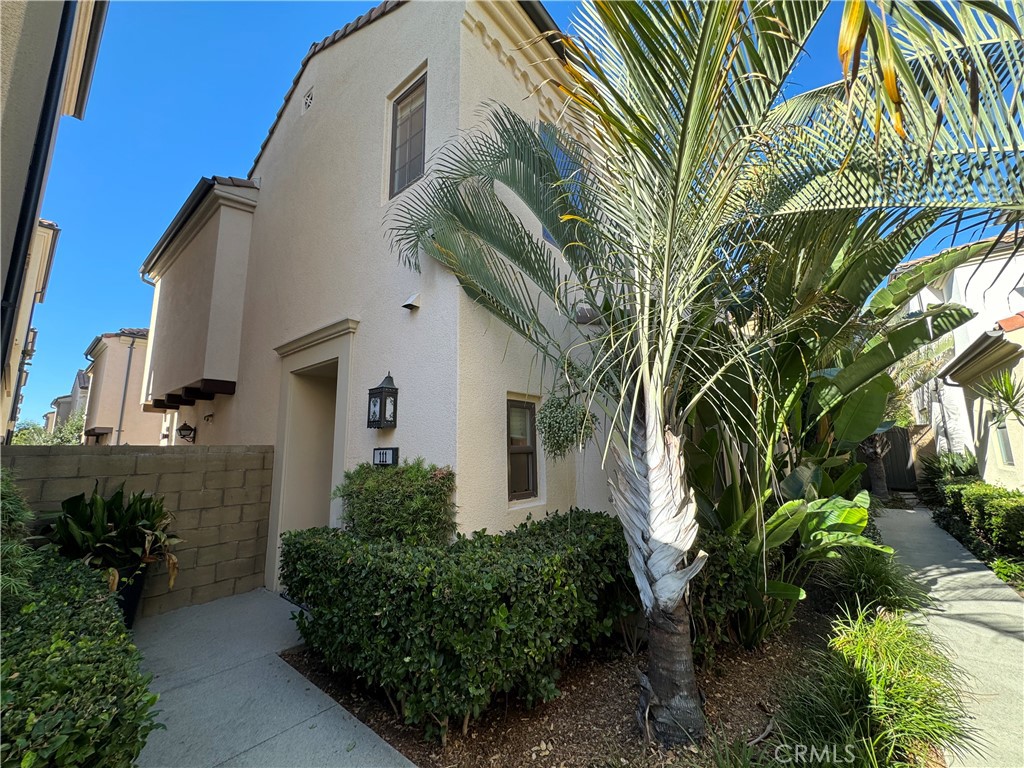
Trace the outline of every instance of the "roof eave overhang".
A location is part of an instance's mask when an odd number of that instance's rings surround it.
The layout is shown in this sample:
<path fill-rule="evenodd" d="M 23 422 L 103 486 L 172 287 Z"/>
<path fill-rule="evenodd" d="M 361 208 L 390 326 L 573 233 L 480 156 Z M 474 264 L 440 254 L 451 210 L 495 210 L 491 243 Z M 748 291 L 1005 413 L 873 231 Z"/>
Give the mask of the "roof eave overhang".
<path fill-rule="evenodd" d="M 257 205 L 258 187 L 242 187 L 218 183 L 216 178 L 202 177 L 139 269 L 141 276 L 157 278 L 220 205 L 225 205 L 249 212 L 253 211 Z"/>
<path fill-rule="evenodd" d="M 1006 338 L 1005 332 L 1000 329 L 987 331 L 942 369 L 937 376 L 948 383 L 950 379 L 958 386 L 963 386 L 978 380 L 982 375 L 1013 362 L 1024 355 L 1024 347 Z"/>

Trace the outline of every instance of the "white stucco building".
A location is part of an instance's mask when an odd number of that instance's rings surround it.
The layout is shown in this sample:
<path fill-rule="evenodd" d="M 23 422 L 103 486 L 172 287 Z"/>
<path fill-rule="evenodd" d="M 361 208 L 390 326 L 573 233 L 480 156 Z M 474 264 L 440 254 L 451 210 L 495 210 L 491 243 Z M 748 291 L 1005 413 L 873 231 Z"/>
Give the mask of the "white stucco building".
<path fill-rule="evenodd" d="M 480 122 L 480 106 L 491 100 L 506 103 L 530 118 L 556 121 L 564 104 L 552 82 L 561 75 L 552 44 L 521 45 L 555 26 L 539 2 L 387 2 L 311 47 L 247 177 L 202 178 L 140 269 L 155 286 L 144 396 L 145 409 L 163 411 L 170 443 L 184 422 L 195 428 L 198 444 L 272 444 L 276 447 L 267 572 L 274 579 L 278 537 L 282 530 L 341 522 L 340 503 L 328 499 L 346 470 L 371 459 L 375 449 L 396 447 L 402 459 L 418 457 L 456 470 L 460 529 L 502 531 L 534 515 L 575 505 L 607 510 L 608 495 L 598 447 L 579 458 L 550 462 L 536 437 L 532 418 L 544 387 L 532 349 L 468 298 L 451 275 L 427 259 L 419 274 L 400 266 L 388 243 L 385 219 L 391 200 L 412 192 L 429 169 L 430 157 L 443 143 Z M 368 391 L 390 374 L 399 390 L 396 428 L 368 429 Z"/>
<path fill-rule="evenodd" d="M 907 312 L 923 311 L 930 305 L 949 302 L 962 304 L 976 313 L 974 318 L 952 332 L 952 348 L 945 352 L 946 361 L 959 360 L 968 349 L 1003 320 L 1024 311 L 1024 254 L 1014 253 L 1015 243 L 1011 234 L 938 280 L 928 285 L 908 302 Z M 915 404 L 932 428 L 936 449 L 940 452 L 978 451 L 979 421 L 970 406 L 977 398 L 973 392 L 965 391 L 964 386 L 948 376 L 938 376 L 916 393 Z"/>

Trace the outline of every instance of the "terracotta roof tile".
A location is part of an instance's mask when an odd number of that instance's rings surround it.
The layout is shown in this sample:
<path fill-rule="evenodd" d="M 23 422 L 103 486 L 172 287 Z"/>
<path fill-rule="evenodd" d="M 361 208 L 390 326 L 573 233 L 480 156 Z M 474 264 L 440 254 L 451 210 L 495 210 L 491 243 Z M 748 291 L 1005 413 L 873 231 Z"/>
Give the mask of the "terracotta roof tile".
<path fill-rule="evenodd" d="M 997 320 L 997 325 L 1003 332 L 1008 332 L 1024 328 L 1024 312 L 1019 312 L 1016 314 L 998 321 Z"/>
<path fill-rule="evenodd" d="M 295 91 L 309 61 L 313 56 L 325 49 L 401 6 L 409 0 L 386 0 L 380 4 L 344 26 L 319 42 L 312 44 L 304 57 L 289 89 L 285 95 L 284 100 L 253 162 L 249 174 L 252 174 L 272 136 L 289 102 Z"/>

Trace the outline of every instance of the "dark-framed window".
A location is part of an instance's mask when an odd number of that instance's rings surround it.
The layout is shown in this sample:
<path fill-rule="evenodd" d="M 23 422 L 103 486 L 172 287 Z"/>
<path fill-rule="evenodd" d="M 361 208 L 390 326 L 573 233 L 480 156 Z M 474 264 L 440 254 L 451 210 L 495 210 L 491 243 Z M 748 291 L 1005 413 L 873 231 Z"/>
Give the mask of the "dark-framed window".
<path fill-rule="evenodd" d="M 509 500 L 532 498 L 538 496 L 536 435 L 535 420 L 535 405 L 531 402 L 515 400 L 507 400 L 507 435 Z"/>
<path fill-rule="evenodd" d="M 1005 424 L 997 425 L 996 432 L 996 438 L 1000 453 L 1000 457 L 1004 465 L 1013 467 L 1015 463 L 1009 433 Z"/>
<path fill-rule="evenodd" d="M 390 197 L 395 196 L 421 177 L 424 172 L 425 152 L 426 76 L 423 75 L 395 100 L 393 107 L 392 138 L 390 172 Z"/>

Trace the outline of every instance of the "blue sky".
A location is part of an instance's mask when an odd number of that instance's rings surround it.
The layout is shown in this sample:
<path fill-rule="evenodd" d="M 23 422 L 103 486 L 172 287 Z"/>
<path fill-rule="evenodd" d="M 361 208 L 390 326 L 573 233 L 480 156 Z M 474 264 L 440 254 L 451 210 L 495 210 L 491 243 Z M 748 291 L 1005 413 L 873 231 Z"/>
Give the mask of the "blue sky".
<path fill-rule="evenodd" d="M 57 222 L 62 230 L 45 302 L 37 307 L 33 323 L 40 333 L 21 414 L 23 420 L 40 420 L 53 398 L 69 391 L 76 371 L 87 364 L 82 354 L 95 335 L 125 327 L 145 327 L 149 325 L 152 289 L 141 282 L 137 269 L 200 177 L 213 174 L 245 176 L 310 43 L 320 40 L 376 4 L 371 2 L 115 2 L 110 4 L 85 120 L 62 119 L 43 205 L 42 217 Z M 794 77 L 801 91 L 839 78 L 836 44 L 841 9 L 834 4 L 820 24 Z M 567 30 L 576 2 L 550 2 L 545 5 L 562 28 Z"/>

